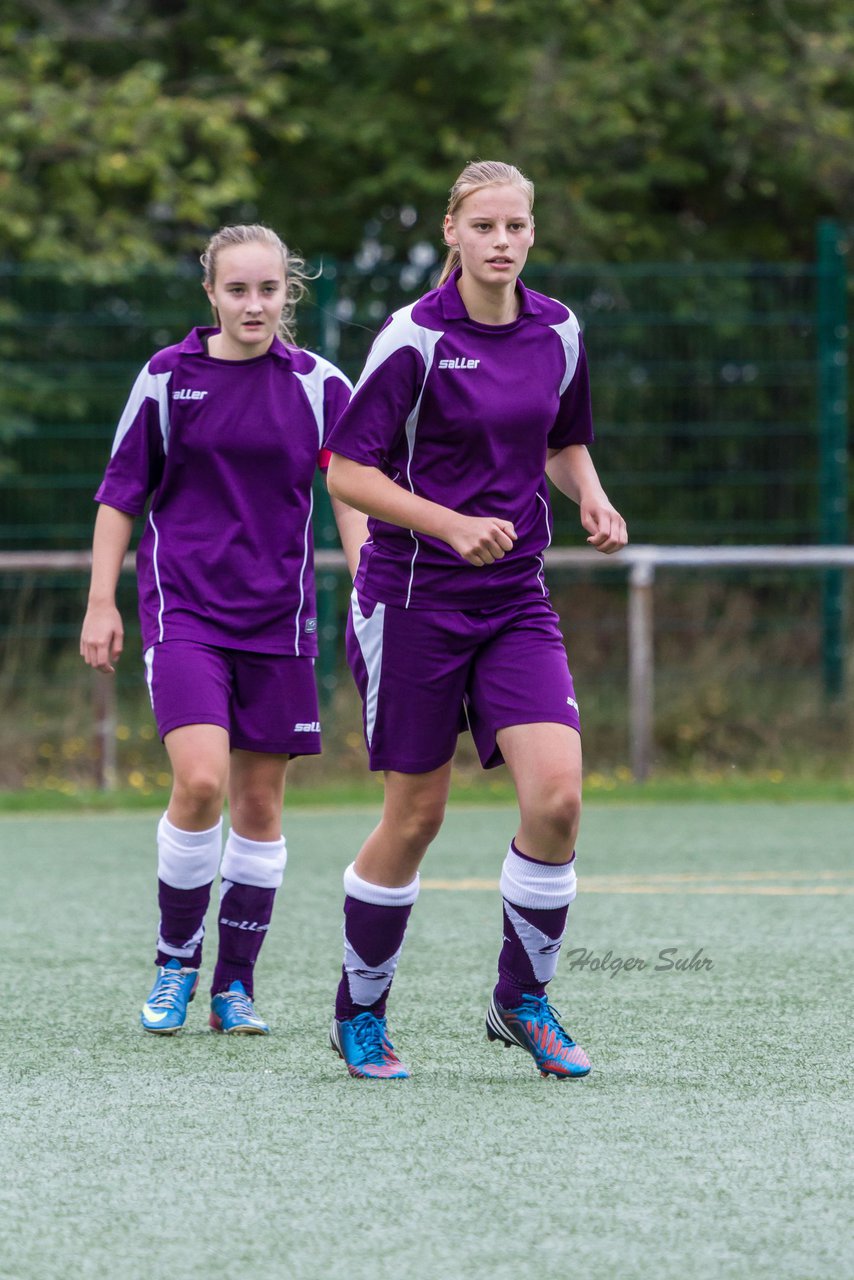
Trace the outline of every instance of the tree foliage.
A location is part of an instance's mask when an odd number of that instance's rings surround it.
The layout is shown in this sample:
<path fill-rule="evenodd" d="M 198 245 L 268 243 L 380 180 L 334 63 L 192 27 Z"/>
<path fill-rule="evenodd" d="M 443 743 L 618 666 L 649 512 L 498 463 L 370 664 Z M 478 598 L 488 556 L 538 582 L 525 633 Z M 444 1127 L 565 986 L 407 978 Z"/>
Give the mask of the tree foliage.
<path fill-rule="evenodd" d="M 447 190 L 462 165 L 473 156 L 510 158 L 528 172 L 538 187 L 538 254 L 544 261 L 810 257 L 816 217 L 845 214 L 854 205 L 854 33 L 846 0 L 586 0 L 249 0 L 103 0 L 1 0 L 0 13 L 0 258 L 46 263 L 102 275 L 199 251 L 199 241 L 221 221 L 259 218 L 278 227 L 303 254 L 354 256 L 366 236 L 388 255 L 401 255 L 418 242 L 436 243 Z"/>

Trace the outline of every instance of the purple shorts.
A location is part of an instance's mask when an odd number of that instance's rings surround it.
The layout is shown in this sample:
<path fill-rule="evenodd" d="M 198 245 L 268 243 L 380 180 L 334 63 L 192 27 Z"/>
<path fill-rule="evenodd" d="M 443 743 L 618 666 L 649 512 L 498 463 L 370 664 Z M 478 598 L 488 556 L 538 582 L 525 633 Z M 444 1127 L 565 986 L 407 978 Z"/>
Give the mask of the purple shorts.
<path fill-rule="evenodd" d="M 363 722 L 371 769 L 413 773 L 430 772 L 452 758 L 460 729 L 470 728 L 483 768 L 491 768 L 504 762 L 495 737 L 500 729 L 515 725 L 546 722 L 566 724 L 580 731 L 578 709 L 557 614 L 545 598 L 534 598 L 492 609 L 431 611 L 379 603 L 354 589 L 347 627 L 347 657 L 363 702 Z"/>
<path fill-rule="evenodd" d="M 281 656 L 214 647 L 192 641 L 174 640 L 151 646 L 144 654 L 147 682 L 160 738 L 177 728 L 192 724 L 215 724 L 229 731 L 231 748 L 257 752 L 294 755 L 320 754 L 321 746 L 318 700 L 312 657 Z"/>

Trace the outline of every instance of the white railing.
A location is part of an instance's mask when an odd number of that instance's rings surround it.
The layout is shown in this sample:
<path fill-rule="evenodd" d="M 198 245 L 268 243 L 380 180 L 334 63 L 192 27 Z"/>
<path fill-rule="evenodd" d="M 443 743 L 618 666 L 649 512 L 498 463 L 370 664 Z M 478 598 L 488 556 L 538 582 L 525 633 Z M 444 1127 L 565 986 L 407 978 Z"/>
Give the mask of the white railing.
<path fill-rule="evenodd" d="M 649 774 L 652 761 L 654 714 L 654 585 L 657 571 L 678 568 L 718 569 L 735 568 L 821 569 L 854 568 L 854 546 L 742 546 L 722 547 L 635 545 L 614 556 L 604 556 L 589 548 L 550 548 L 545 555 L 547 569 L 609 570 L 626 572 L 628 581 L 627 631 L 628 635 L 629 754 L 633 777 L 642 782 Z M 114 681 L 95 681 L 95 730 L 100 784 L 107 789 L 115 783 L 115 728 Z M 91 564 L 90 552 L 0 552 L 0 573 L 28 573 L 87 572 Z M 346 573 L 346 564 L 341 550 L 318 550 L 315 554 L 316 568 L 327 572 Z M 127 555 L 122 569 L 133 572 L 133 555 Z"/>

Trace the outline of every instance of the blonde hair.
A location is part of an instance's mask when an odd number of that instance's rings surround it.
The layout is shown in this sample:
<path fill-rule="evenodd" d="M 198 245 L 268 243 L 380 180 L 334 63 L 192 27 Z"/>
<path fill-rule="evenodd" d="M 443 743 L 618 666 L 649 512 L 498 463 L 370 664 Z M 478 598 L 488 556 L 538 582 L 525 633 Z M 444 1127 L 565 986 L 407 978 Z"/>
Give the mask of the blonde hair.
<path fill-rule="evenodd" d="M 204 284 L 211 289 L 215 285 L 217 263 L 220 252 L 231 247 L 254 243 L 265 244 L 277 250 L 281 254 L 285 283 L 285 300 L 278 326 L 279 335 L 286 342 L 296 346 L 294 322 L 296 306 L 306 292 L 308 279 L 314 278 L 306 273 L 304 261 L 290 251 L 275 231 L 260 224 L 225 226 L 212 235 L 200 259 L 204 274 Z M 215 320 L 219 325 L 219 317 L 216 307 L 212 305 Z"/>
<path fill-rule="evenodd" d="M 533 214 L 534 185 L 519 169 L 512 165 L 497 161 L 471 161 L 462 171 L 451 189 L 446 213 L 447 217 L 453 218 L 466 198 L 477 191 L 491 185 L 513 185 L 518 187 L 528 199 L 529 211 Z M 436 287 L 445 283 L 460 264 L 460 253 L 457 246 L 450 246 Z"/>

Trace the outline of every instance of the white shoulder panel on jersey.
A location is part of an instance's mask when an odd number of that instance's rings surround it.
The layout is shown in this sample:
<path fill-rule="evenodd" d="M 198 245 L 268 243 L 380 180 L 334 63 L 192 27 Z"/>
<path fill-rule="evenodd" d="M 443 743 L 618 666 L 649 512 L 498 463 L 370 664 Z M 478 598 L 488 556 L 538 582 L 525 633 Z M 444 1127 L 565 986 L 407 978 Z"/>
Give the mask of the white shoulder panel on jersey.
<path fill-rule="evenodd" d="M 566 360 L 566 371 L 559 390 L 559 396 L 563 394 L 574 376 L 578 361 L 580 345 L 579 337 L 580 327 L 574 314 L 567 308 L 567 319 L 559 323 L 550 326 L 558 335 L 562 343 Z"/>
<path fill-rule="evenodd" d="M 308 352 L 316 362 L 313 369 L 307 373 L 294 372 L 294 376 L 298 379 L 304 390 L 314 416 L 318 431 L 318 448 L 322 447 L 324 435 L 324 385 L 327 379 L 334 377 L 342 381 L 352 392 L 352 383 L 335 365 L 312 352 Z"/>
<path fill-rule="evenodd" d="M 367 360 L 356 387 L 357 392 L 366 380 L 392 355 L 399 350 L 410 347 L 418 351 L 422 356 L 428 371 L 432 361 L 435 345 L 443 335 L 443 331 L 430 329 L 416 323 L 411 316 L 417 302 L 394 313 L 384 328 L 377 336 L 368 355 Z"/>
<path fill-rule="evenodd" d="M 164 452 L 168 452 L 169 430 L 170 425 L 167 387 L 172 375 L 171 370 L 158 374 L 151 374 L 149 364 L 145 365 L 136 380 L 118 425 L 113 443 L 111 456 L 114 456 L 134 422 L 146 398 L 153 400 L 158 404 L 160 429 L 163 442 Z"/>

